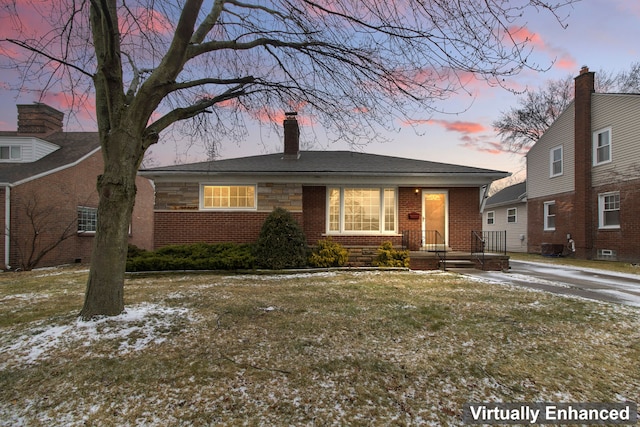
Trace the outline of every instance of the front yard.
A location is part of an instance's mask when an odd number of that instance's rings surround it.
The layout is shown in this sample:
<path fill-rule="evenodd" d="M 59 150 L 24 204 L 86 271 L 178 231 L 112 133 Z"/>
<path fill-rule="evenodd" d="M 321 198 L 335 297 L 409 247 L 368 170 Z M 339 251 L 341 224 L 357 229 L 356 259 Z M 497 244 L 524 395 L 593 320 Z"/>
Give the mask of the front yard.
<path fill-rule="evenodd" d="M 71 268 L 0 274 L 0 425 L 139 426 L 239 424 L 259 425 L 462 425 L 462 406 L 467 402 L 640 402 L 640 309 L 580 300 L 470 280 L 451 272 L 335 272 L 276 276 L 191 274 L 131 277 L 126 284 L 127 314 L 94 322 L 80 322 L 76 316 L 81 307 L 87 272 Z"/>

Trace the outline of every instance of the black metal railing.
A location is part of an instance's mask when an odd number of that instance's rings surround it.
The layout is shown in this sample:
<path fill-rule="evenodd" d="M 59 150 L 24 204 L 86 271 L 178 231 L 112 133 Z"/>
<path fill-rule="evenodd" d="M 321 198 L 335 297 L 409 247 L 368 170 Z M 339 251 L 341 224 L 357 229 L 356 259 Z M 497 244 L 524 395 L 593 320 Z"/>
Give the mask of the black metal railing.
<path fill-rule="evenodd" d="M 418 230 L 404 230 L 402 233 L 402 244 L 403 248 L 412 251 L 421 251 L 434 253 L 439 258 L 439 263 L 443 269 L 446 269 L 446 265 L 447 245 L 444 237 L 438 230 L 428 230 L 424 231 Z"/>
<path fill-rule="evenodd" d="M 504 231 L 471 231 L 471 253 L 477 260 L 480 265 L 484 270 L 485 258 L 485 253 L 506 255 L 506 230 Z"/>

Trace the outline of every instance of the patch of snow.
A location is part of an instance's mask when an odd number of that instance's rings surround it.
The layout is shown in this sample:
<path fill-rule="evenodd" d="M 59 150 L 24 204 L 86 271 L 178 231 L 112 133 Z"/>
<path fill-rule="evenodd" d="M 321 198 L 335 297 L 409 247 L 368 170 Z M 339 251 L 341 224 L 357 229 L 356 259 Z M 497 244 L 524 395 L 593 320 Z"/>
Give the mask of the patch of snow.
<path fill-rule="evenodd" d="M 0 347 L 0 354 L 11 354 L 11 359 L 6 363 L 32 364 L 45 359 L 58 348 L 77 346 L 80 342 L 85 348 L 94 343 L 105 340 L 121 340 L 116 356 L 141 350 L 152 344 L 159 344 L 166 340 L 167 332 L 176 321 L 188 317 L 188 310 L 184 308 L 165 307 L 157 304 L 144 303 L 129 307 L 121 315 L 110 317 L 102 317 L 95 320 L 85 321 L 78 319 L 67 324 L 57 325 L 46 325 L 40 322 L 29 328 L 11 344 Z"/>

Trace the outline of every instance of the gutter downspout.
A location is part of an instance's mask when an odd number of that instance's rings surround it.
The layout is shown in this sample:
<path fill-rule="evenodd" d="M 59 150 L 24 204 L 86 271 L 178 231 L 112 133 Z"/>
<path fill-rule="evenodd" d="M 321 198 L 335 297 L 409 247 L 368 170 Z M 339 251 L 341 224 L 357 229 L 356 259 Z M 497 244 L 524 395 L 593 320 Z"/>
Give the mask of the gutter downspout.
<path fill-rule="evenodd" d="M 489 193 L 492 182 L 489 182 L 488 184 L 482 187 L 481 186 L 480 195 L 480 200 L 479 209 L 481 214 L 484 212 L 486 201 L 488 198 L 488 193 Z"/>
<path fill-rule="evenodd" d="M 8 184 L 5 188 L 5 221 L 4 228 L 5 226 L 4 259 L 5 269 L 10 270 L 11 266 L 9 265 L 10 255 L 10 215 L 11 217 L 10 189 L 11 187 Z"/>

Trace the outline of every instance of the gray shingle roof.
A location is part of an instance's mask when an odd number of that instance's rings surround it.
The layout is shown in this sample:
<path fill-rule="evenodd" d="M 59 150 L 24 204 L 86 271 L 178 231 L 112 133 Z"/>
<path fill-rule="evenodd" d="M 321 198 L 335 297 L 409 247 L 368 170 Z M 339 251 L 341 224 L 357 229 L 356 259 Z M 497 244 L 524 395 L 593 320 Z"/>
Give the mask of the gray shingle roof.
<path fill-rule="evenodd" d="M 489 177 L 501 177 L 508 176 L 507 172 L 427 161 L 388 156 L 346 151 L 302 151 L 298 159 L 285 160 L 281 153 L 179 165 L 160 167 L 141 170 L 142 175 L 153 176 L 177 174 L 216 174 L 220 173 L 231 174 L 281 174 L 285 173 L 306 174 L 351 175 L 379 175 L 400 176 L 423 175 L 485 175 Z"/>
<path fill-rule="evenodd" d="M 13 184 L 62 167 L 68 166 L 76 162 L 100 147 L 99 136 L 97 132 L 59 132 L 45 137 L 33 136 L 60 146 L 59 149 L 34 162 L 26 163 L 0 163 L 0 183 L 4 183 Z M 0 137 L 23 136 L 31 136 L 15 132 L 8 132 L 4 131 L 0 133 Z M 96 176 L 101 172 L 96 171 Z"/>
<path fill-rule="evenodd" d="M 522 202 L 526 197 L 526 181 L 504 188 L 500 191 L 489 198 L 486 203 L 485 207 L 493 207 L 502 205 Z"/>

